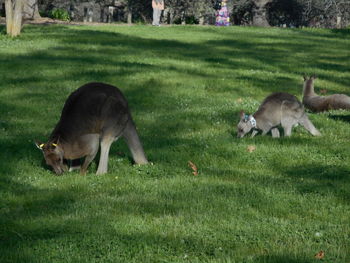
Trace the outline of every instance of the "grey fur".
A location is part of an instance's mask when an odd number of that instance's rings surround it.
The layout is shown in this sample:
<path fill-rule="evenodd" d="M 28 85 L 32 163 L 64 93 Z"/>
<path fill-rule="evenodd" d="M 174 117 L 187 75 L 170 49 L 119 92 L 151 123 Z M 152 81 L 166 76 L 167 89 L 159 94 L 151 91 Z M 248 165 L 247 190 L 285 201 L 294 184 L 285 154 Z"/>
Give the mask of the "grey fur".
<path fill-rule="evenodd" d="M 63 108 L 60 120 L 51 135 L 48 143 L 36 143 L 38 147 L 42 150 L 47 164 L 53 167 L 56 174 L 61 174 L 67 170 L 62 160 L 73 160 L 85 157 L 85 161 L 81 167 L 81 173 L 85 174 L 89 165 L 96 155 L 100 145 L 101 151 L 97 174 L 103 174 L 108 172 L 108 159 L 110 147 L 112 143 L 122 136 L 126 138 L 130 150 L 134 159 L 137 164 L 144 164 L 148 162 L 147 160 L 128 107 L 128 103 L 120 90 L 113 86 L 101 83 L 90 83 L 81 87 L 69 96 Z"/>
<path fill-rule="evenodd" d="M 318 112 L 327 111 L 333 109 L 350 109 L 350 97 L 344 94 L 335 94 L 327 96 L 321 96 L 317 95 L 314 91 L 314 80 L 317 78 L 314 76 L 309 77 L 304 76 L 303 95 L 303 99 L 302 101 L 306 108 L 314 112 Z"/>
<path fill-rule="evenodd" d="M 247 116 L 243 111 L 240 114 L 241 119 L 237 126 L 237 137 L 241 138 L 246 134 L 253 130 L 251 137 L 253 137 L 257 134 L 258 130 L 262 130 L 262 136 L 271 131 L 273 138 L 280 137 L 278 126 L 283 126 L 285 136 L 290 136 L 293 127 L 299 124 L 309 131 L 312 135 L 317 136 L 321 135 L 319 131 L 314 126 L 309 119 L 304 110 L 304 108 L 300 101 L 293 95 L 286 93 L 273 93 L 264 99 L 257 112 L 252 115 Z M 256 126 L 254 128 L 251 120 L 254 118 L 256 122 Z"/>

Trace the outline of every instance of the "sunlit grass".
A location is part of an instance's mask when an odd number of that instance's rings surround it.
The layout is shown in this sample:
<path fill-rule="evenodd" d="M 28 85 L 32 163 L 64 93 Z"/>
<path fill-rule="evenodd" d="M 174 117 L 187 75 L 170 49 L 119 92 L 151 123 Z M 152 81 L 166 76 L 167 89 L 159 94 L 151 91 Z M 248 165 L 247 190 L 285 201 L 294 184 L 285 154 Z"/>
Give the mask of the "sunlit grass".
<path fill-rule="evenodd" d="M 308 115 L 324 136 L 317 138 L 313 137 L 300 127 L 293 129 L 292 138 L 271 139 L 272 136 L 237 139 L 235 131 L 239 110 L 254 112 L 264 97 L 274 91 L 284 91 L 301 97 L 303 74 L 317 74 L 316 90 L 326 89 L 329 94 L 340 92 L 350 94 L 349 32 L 317 29 L 269 29 L 238 27 L 227 28 L 178 26 L 157 28 L 145 26 L 26 26 L 19 38 L 13 39 L 0 35 L 0 187 L 0 262 L 285 262 L 306 263 L 315 261 L 314 254 L 321 250 L 325 251 L 325 262 L 350 262 L 350 155 L 349 144 L 350 122 L 349 112 L 343 111 Z M 97 165 L 93 162 L 85 178 L 74 172 L 57 178 L 42 163 L 42 156 L 33 143 L 34 139 L 46 140 L 58 120 L 64 101 L 73 90 L 90 81 L 100 81 L 118 86 L 127 97 L 147 155 L 153 166 L 133 166 L 125 142 L 114 143 L 110 156 L 109 173 L 103 176 L 95 176 Z M 194 177 L 187 163 L 189 159 L 197 165 L 200 174 Z M 251 153 L 246 150 L 250 144 L 257 149 Z"/>

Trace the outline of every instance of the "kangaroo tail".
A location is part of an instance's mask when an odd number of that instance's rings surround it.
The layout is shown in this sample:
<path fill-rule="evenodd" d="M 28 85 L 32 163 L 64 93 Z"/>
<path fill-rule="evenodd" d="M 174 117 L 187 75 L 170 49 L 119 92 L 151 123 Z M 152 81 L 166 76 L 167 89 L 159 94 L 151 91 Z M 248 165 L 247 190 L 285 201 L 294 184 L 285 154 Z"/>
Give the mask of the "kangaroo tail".
<path fill-rule="evenodd" d="M 130 116 L 125 128 L 123 132 L 123 135 L 132 154 L 134 160 L 136 164 L 144 164 L 148 163 L 148 161 L 146 157 L 139 137 L 134 123 L 131 117 L 132 116 Z"/>

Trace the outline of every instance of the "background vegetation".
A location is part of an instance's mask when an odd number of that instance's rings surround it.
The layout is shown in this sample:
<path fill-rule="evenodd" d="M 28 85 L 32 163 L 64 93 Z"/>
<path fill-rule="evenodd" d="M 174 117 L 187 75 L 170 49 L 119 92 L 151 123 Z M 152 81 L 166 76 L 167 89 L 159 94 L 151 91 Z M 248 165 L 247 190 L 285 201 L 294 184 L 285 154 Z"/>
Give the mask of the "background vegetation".
<path fill-rule="evenodd" d="M 231 20 L 234 24 L 241 25 L 258 25 L 256 21 L 258 17 L 268 20 L 265 26 L 269 25 L 274 26 L 299 27 L 305 26 L 334 28 L 337 27 L 345 27 L 350 25 L 350 0 L 228 0 L 228 6 L 231 16 Z M 73 1 L 61 0 L 26 0 L 24 14 L 26 18 L 35 18 L 39 16 L 38 9 L 42 15 L 61 19 L 60 17 L 52 16 L 52 9 L 65 10 L 72 21 L 89 21 L 90 11 L 93 22 L 106 22 L 119 21 L 117 22 L 149 23 L 152 19 L 152 11 L 150 0 L 77 0 Z M 163 14 L 163 23 L 178 24 L 215 24 L 215 11 L 213 7 L 216 0 L 166 0 L 165 3 L 166 8 Z M 5 0 L 0 0 L 0 16 L 4 11 L 2 4 Z M 113 9 L 112 13 L 109 8 Z"/>
<path fill-rule="evenodd" d="M 237 140 L 235 129 L 240 109 L 253 113 L 263 98 L 271 92 L 284 91 L 300 96 L 302 89 L 302 73 L 317 74 L 316 90 L 328 94 L 349 92 L 349 30 L 281 29 L 267 29 L 240 27 L 218 28 L 211 27 L 83 26 L 25 26 L 21 36 L 15 39 L 0 35 L 0 211 L 0 262 L 260 262 L 289 262 L 302 263 L 317 262 L 313 255 L 321 250 L 325 251 L 324 262 L 347 263 L 350 259 L 350 185 L 349 112 L 341 111 L 308 115 L 324 136 L 315 138 L 300 127 L 295 128 L 291 138 L 273 139 L 269 136 Z M 103 176 L 95 176 L 96 164 L 92 164 L 86 177 L 71 173 L 57 177 L 42 164 L 42 153 L 34 146 L 33 139 L 45 140 L 58 120 L 64 101 L 73 90 L 90 81 L 101 81 L 119 86 L 128 99 L 147 155 L 153 166 L 133 166 L 125 142 L 114 143 L 110 154 L 109 173 Z M 195 177 L 187 164 L 189 160 L 197 165 L 200 173 Z M 255 152 L 246 151 L 249 146 L 255 147 Z"/>

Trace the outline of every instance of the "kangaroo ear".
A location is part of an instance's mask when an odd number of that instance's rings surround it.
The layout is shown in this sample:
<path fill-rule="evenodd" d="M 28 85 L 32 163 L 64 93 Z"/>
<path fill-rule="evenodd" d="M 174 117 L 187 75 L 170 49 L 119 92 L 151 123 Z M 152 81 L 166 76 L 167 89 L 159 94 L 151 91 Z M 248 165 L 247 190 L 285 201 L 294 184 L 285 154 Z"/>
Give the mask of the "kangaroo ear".
<path fill-rule="evenodd" d="M 315 74 L 311 76 L 311 79 L 315 80 L 317 77 Z"/>
<path fill-rule="evenodd" d="M 35 141 L 35 144 L 38 149 L 42 150 L 45 144 L 41 142 L 37 141 Z"/>
<path fill-rule="evenodd" d="M 57 147 L 57 146 L 59 142 L 59 137 L 56 138 L 50 142 L 51 146 L 56 147 Z"/>
<path fill-rule="evenodd" d="M 248 116 L 248 121 L 252 120 L 253 118 L 253 116 L 251 115 Z"/>
<path fill-rule="evenodd" d="M 240 118 L 243 119 L 245 118 L 245 114 L 243 110 L 241 110 L 240 113 Z"/>
<path fill-rule="evenodd" d="M 308 78 L 306 74 L 304 74 L 303 77 L 303 78 L 305 82 Z"/>

